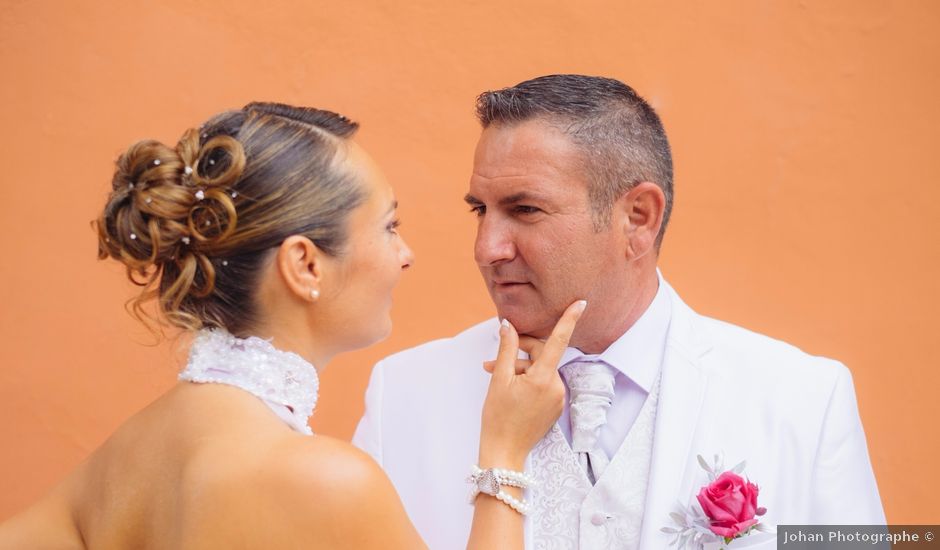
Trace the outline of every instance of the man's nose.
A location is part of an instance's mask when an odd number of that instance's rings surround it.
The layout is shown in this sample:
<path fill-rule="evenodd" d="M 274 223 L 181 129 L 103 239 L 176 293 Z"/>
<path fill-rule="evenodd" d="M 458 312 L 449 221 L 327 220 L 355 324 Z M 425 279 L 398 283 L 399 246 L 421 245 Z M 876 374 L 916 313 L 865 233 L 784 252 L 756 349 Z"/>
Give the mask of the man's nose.
<path fill-rule="evenodd" d="M 484 217 L 479 224 L 475 242 L 474 255 L 476 263 L 482 267 L 495 265 L 512 260 L 515 256 L 516 251 L 511 232 L 506 226 L 494 218 L 488 218 Z"/>

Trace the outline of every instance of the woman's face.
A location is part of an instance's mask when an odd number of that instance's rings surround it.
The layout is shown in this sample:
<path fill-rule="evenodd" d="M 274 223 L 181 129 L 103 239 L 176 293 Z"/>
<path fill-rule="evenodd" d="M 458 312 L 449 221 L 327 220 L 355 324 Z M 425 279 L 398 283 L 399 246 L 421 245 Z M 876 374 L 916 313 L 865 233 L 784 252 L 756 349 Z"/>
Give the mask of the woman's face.
<path fill-rule="evenodd" d="M 332 281 L 324 281 L 320 305 L 330 310 L 329 324 L 336 329 L 335 344 L 344 349 L 354 349 L 367 346 L 387 337 L 391 329 L 391 316 L 392 292 L 402 273 L 414 260 L 413 254 L 398 232 L 397 202 L 392 189 L 370 156 L 354 142 L 348 141 L 347 168 L 356 175 L 366 194 L 364 202 L 350 213 L 348 220 L 348 236 L 344 251 L 330 270 Z"/>

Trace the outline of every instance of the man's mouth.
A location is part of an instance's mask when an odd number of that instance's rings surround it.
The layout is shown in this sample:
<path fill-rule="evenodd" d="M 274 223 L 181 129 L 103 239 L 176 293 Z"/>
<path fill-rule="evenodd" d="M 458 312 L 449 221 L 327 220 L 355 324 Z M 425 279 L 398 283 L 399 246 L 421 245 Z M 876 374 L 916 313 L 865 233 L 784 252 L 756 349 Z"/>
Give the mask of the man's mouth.
<path fill-rule="evenodd" d="M 494 289 L 499 289 L 503 290 L 525 286 L 531 284 L 526 281 L 500 280 L 492 281 Z"/>

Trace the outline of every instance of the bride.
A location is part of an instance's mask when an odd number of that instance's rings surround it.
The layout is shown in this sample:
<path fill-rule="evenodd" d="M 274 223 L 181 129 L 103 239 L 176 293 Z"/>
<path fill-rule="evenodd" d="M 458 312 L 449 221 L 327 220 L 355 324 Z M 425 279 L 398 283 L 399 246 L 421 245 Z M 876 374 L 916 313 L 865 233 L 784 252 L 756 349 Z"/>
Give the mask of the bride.
<path fill-rule="evenodd" d="M 390 332 L 391 291 L 414 257 L 398 233 L 393 192 L 367 154 L 351 138 L 358 125 L 328 111 L 257 102 L 211 118 L 200 129 L 187 131 L 175 148 L 151 140 L 135 144 L 119 158 L 107 204 L 96 223 L 100 257 L 121 261 L 143 292 L 134 302 L 134 313 L 145 321 L 152 301 L 163 321 L 194 335 L 187 364 L 179 376 L 181 382 L 130 419 L 43 500 L 0 525 L 0 548 L 66 549 L 93 548 L 301 548 L 424 549 L 391 484 L 371 458 L 345 442 L 311 434 L 308 421 L 317 401 L 318 373 L 336 354 L 376 343 Z M 522 494 L 524 457 L 560 414 L 565 390 L 555 368 L 585 303 L 570 306 L 546 344 L 518 335 L 508 322 L 500 329 L 501 343 L 484 409 L 478 466 L 486 470 L 472 477 L 479 491 L 468 549 L 523 548 Z M 531 354 L 534 363 L 515 360 L 520 346 Z M 429 484 L 451 481 L 427 479 Z"/>

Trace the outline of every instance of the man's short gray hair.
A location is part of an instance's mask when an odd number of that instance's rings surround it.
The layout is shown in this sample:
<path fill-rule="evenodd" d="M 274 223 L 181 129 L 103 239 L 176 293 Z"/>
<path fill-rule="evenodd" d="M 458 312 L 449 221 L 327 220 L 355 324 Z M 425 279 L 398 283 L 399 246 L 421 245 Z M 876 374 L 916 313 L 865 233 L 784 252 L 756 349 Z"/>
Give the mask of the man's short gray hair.
<path fill-rule="evenodd" d="M 596 230 L 609 226 L 613 203 L 636 184 L 646 181 L 654 183 L 662 189 L 666 199 L 662 225 L 656 239 L 656 248 L 660 246 L 671 213 L 673 201 L 673 170 L 670 148 L 662 123 L 653 108 L 630 87 L 615 79 L 580 75 L 551 75 L 538 77 L 504 89 L 484 92 L 477 97 L 476 113 L 484 129 L 492 125 L 513 124 L 538 118 L 558 127 L 582 150 L 585 173 L 589 180 L 589 192 Z"/>

